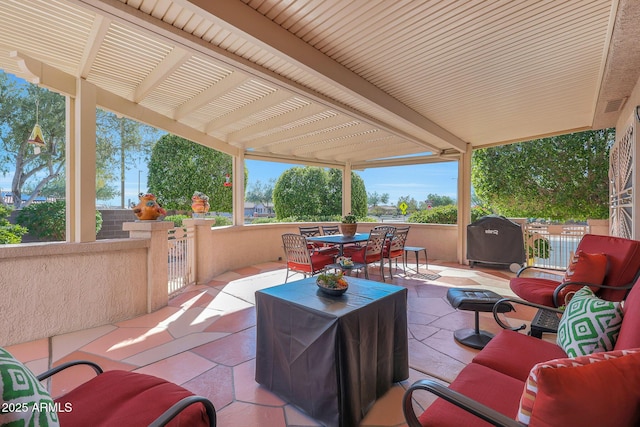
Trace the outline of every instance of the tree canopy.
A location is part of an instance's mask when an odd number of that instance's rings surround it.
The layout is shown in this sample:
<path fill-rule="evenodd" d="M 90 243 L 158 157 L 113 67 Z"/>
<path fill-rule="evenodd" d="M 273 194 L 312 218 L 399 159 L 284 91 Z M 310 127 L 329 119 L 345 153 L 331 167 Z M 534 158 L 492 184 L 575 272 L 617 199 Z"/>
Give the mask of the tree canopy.
<path fill-rule="evenodd" d="M 110 112 L 98 109 L 96 121 L 97 198 L 97 200 L 107 200 L 120 193 L 121 207 L 125 208 L 125 172 L 135 166 L 140 161 L 145 160 L 150 154 L 153 145 L 163 132 L 125 117 L 120 117 Z M 119 192 L 107 184 L 117 179 L 120 183 Z"/>
<path fill-rule="evenodd" d="M 185 139 L 174 135 L 166 134 L 154 145 L 149 163 L 148 180 L 148 191 L 156 195 L 158 201 L 165 209 L 190 210 L 191 198 L 196 190 L 209 196 L 210 210 L 216 212 L 232 212 L 232 186 L 225 186 L 227 173 L 233 186 L 232 165 L 232 160 L 231 156 Z"/>
<path fill-rule="evenodd" d="M 58 198 L 65 198 L 65 151 L 66 135 L 65 126 L 66 102 L 63 96 L 17 78 L 11 77 L 0 70 L 0 172 L 4 174 L 13 173 L 11 189 L 15 207 L 27 207 L 37 195 Z M 112 113 L 96 109 L 96 195 L 98 200 L 109 200 L 119 193 L 124 201 L 124 171 L 134 165 L 134 162 L 148 155 L 151 144 L 159 137 L 159 132 L 153 128 L 126 118 L 118 117 Z M 28 140 L 36 122 L 40 124 L 46 144 L 37 154 Z M 117 180 L 121 182 L 121 188 L 119 192 L 110 183 Z M 23 201 L 24 193 L 30 196 Z"/>
<path fill-rule="evenodd" d="M 21 84 L 4 73 L 0 73 L 0 172 L 5 173 L 13 172 L 11 188 L 15 208 L 30 204 L 42 188 L 57 177 L 63 171 L 65 156 L 65 99 L 60 95 L 26 82 Z M 40 125 L 46 145 L 39 154 L 34 152 L 34 146 L 27 141 L 37 121 Z M 22 201 L 23 189 L 28 182 L 34 190 L 26 202 Z"/>
<path fill-rule="evenodd" d="M 278 219 L 293 217 L 297 218 L 304 217 L 329 217 L 342 215 L 342 173 L 336 169 L 325 170 L 319 167 L 295 167 L 287 170 L 281 174 L 276 183 L 273 192 L 274 209 Z M 365 217 L 367 213 L 367 197 L 364 182 L 361 177 L 352 172 L 352 213 L 359 217 Z"/>
<path fill-rule="evenodd" d="M 474 152 L 472 159 L 472 181 L 477 197 L 495 212 L 505 216 L 545 218 L 556 220 L 576 220 L 608 218 L 608 184 L 609 152 L 615 138 L 615 129 L 589 131 L 488 148 Z"/>
<path fill-rule="evenodd" d="M 251 187 L 249 187 L 246 193 L 245 199 L 249 202 L 258 204 L 262 204 L 266 206 L 272 203 L 274 184 L 275 186 L 275 179 L 271 178 L 268 183 L 264 183 L 258 179 Z"/>

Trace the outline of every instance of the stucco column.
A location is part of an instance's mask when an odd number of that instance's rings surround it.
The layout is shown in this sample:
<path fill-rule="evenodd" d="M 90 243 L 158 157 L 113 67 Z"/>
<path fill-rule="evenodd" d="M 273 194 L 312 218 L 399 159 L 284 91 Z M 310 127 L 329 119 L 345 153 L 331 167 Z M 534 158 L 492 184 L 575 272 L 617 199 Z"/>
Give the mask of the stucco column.
<path fill-rule="evenodd" d="M 470 144 L 467 144 L 467 149 L 465 153 L 461 153 L 458 163 L 458 213 L 457 217 L 458 233 L 458 253 L 457 257 L 460 264 L 465 264 L 469 261 L 466 259 L 467 251 L 467 238 L 466 234 L 467 226 L 471 221 L 471 168 L 472 166 L 471 159 L 473 152 Z"/>
<path fill-rule="evenodd" d="M 234 225 L 244 225 L 244 212 L 245 184 L 244 179 L 245 163 L 244 154 L 240 154 L 232 158 L 233 177 L 232 188 L 233 200 L 232 198 L 233 214 L 233 219 Z"/>
<path fill-rule="evenodd" d="M 192 251 L 189 255 L 190 269 L 193 273 L 193 280 L 195 284 L 199 284 L 205 280 L 202 276 L 202 268 L 198 268 L 199 264 L 201 267 L 206 262 L 215 262 L 211 258 L 205 259 L 208 255 L 204 249 L 206 246 L 206 241 L 213 225 L 215 224 L 215 219 L 211 218 L 194 218 L 190 219 L 184 219 L 183 224 L 187 229 L 187 235 L 193 235 L 192 243 L 189 243 L 189 251 Z"/>
<path fill-rule="evenodd" d="M 173 228 L 174 224 L 169 221 L 136 221 L 123 223 L 123 231 L 129 231 L 130 238 L 139 239 L 148 239 L 150 242 L 147 254 L 147 312 L 149 313 L 168 305 L 168 230 Z"/>
<path fill-rule="evenodd" d="M 91 242 L 96 240 L 96 220 L 95 215 L 96 179 L 96 87 L 82 79 L 76 79 L 76 92 L 74 98 L 67 97 L 66 109 L 67 123 L 66 171 L 67 209 L 66 218 L 67 242 Z"/>
<path fill-rule="evenodd" d="M 352 194 L 351 189 L 352 185 L 351 174 L 351 163 L 347 162 L 343 171 L 342 178 L 342 216 L 346 215 L 352 212 Z"/>

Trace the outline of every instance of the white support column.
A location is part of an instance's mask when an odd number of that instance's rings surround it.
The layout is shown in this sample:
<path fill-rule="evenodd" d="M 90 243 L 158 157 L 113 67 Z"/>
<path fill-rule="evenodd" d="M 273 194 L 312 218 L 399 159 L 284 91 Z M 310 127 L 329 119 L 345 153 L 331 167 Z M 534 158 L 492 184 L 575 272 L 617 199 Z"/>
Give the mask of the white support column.
<path fill-rule="evenodd" d="M 75 128 L 75 98 L 66 95 L 66 109 L 65 113 L 66 119 L 66 145 L 65 160 L 66 182 L 65 186 L 66 190 L 66 242 L 76 242 L 76 231 L 74 225 L 76 221 L 73 214 L 77 212 L 76 205 L 76 183 L 79 181 L 80 177 L 76 175 L 75 158 L 76 149 Z"/>
<path fill-rule="evenodd" d="M 90 242 L 96 240 L 95 202 L 96 196 L 96 90 L 94 86 L 82 79 L 77 79 L 76 84 L 76 96 L 73 104 L 73 116 L 70 121 L 73 125 L 73 135 L 69 143 L 67 154 L 72 157 L 71 164 L 72 170 L 67 170 L 69 186 L 72 186 L 70 194 L 74 198 L 68 207 L 70 211 L 70 225 L 73 229 L 72 235 L 74 242 Z"/>
<path fill-rule="evenodd" d="M 233 193 L 233 199 L 232 203 L 233 209 L 233 219 L 234 225 L 244 225 L 244 204 L 245 194 L 244 192 L 245 184 L 244 180 L 245 176 L 244 172 L 245 168 L 244 152 L 239 155 L 232 157 L 233 179 L 232 185 Z"/>
<path fill-rule="evenodd" d="M 343 216 L 351 212 L 352 212 L 352 194 L 351 190 L 352 186 L 351 173 L 352 171 L 350 162 L 347 162 L 343 170 L 342 181 L 342 214 Z"/>
<path fill-rule="evenodd" d="M 458 163 L 458 213 L 457 217 L 458 231 L 458 245 L 457 243 L 458 252 L 457 257 L 460 264 L 466 264 L 467 241 L 466 232 L 467 226 L 471 221 L 471 161 L 473 151 L 469 143 L 466 152 L 461 154 Z"/>

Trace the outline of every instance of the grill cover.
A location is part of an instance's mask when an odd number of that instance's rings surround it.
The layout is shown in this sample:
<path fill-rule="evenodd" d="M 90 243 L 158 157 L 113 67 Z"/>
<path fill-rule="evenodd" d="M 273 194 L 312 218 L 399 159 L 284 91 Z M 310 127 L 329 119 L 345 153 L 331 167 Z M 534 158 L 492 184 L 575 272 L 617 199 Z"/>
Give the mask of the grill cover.
<path fill-rule="evenodd" d="M 467 226 L 467 259 L 472 263 L 477 262 L 497 264 L 513 264 L 511 263 L 523 264 L 526 259 L 522 230 L 520 225 L 511 221 L 504 217 L 500 216 L 490 215 L 481 218 Z"/>

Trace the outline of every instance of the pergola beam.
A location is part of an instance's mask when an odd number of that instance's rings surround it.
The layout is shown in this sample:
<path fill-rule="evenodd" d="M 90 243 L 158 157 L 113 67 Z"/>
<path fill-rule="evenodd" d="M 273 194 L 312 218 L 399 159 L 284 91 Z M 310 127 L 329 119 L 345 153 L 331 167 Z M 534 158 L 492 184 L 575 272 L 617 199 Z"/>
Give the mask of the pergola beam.
<path fill-rule="evenodd" d="M 246 39 L 279 57 L 283 57 L 300 68 L 361 100 L 410 125 L 419 133 L 427 132 L 435 139 L 445 143 L 460 152 L 465 152 L 467 145 L 465 141 L 415 111 L 347 68 L 335 61 L 245 4 L 234 0 L 192 0 L 178 2 L 183 6 L 196 11 L 199 16 L 206 16 L 224 28 L 232 29 L 234 33 L 241 32 Z"/>

